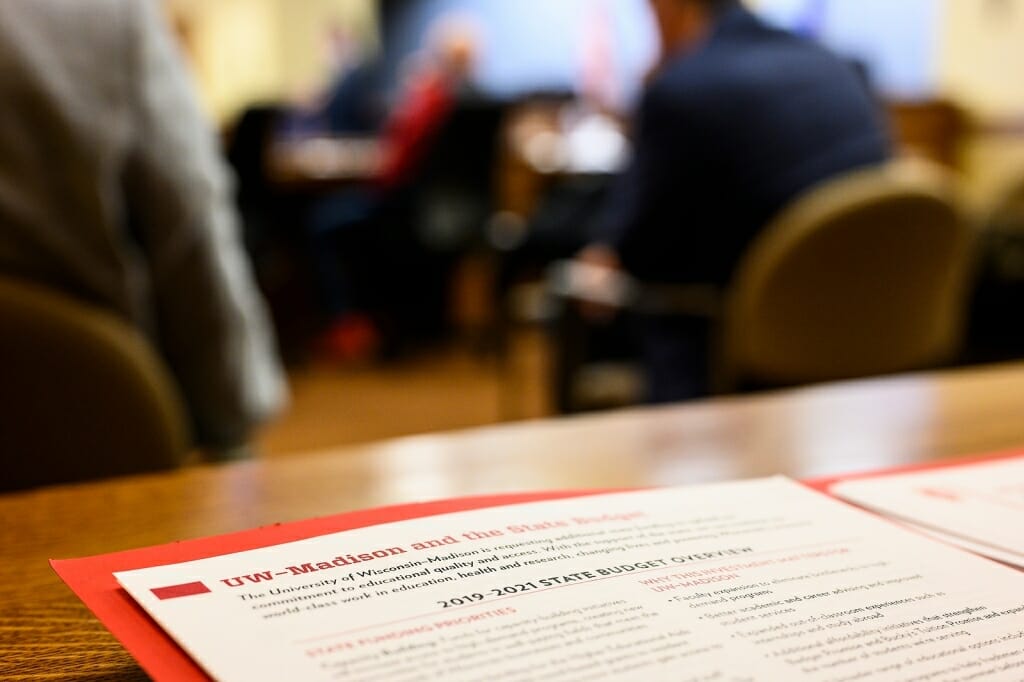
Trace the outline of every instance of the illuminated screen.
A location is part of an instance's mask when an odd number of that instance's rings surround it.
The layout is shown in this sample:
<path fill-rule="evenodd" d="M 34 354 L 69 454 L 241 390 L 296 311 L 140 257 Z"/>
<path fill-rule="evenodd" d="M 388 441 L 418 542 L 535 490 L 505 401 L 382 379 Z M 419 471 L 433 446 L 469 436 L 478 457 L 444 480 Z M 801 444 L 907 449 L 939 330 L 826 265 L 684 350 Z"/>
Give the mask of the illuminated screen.
<path fill-rule="evenodd" d="M 483 47 L 475 81 L 481 92 L 502 100 L 539 92 L 579 92 L 588 80 L 599 79 L 613 101 L 625 108 L 631 102 L 658 50 L 658 39 L 647 0 L 382 0 L 388 81 L 396 83 L 401 63 L 424 44 L 432 26 L 444 15 L 468 16 L 477 27 Z M 889 97 L 910 99 L 930 96 L 936 89 L 936 53 L 941 6 L 939 0 L 750 0 L 749 4 L 770 22 L 816 39 L 844 57 L 861 63 L 877 91 Z"/>
<path fill-rule="evenodd" d="M 432 27 L 444 16 L 468 17 L 477 28 L 482 46 L 475 83 L 484 93 L 499 99 L 508 99 L 539 92 L 578 92 L 586 82 L 597 79 L 615 102 L 625 106 L 635 94 L 657 51 L 657 39 L 647 0 L 393 0 L 383 4 L 384 41 L 387 46 L 387 60 L 392 79 L 397 78 L 401 63 L 423 45 Z"/>

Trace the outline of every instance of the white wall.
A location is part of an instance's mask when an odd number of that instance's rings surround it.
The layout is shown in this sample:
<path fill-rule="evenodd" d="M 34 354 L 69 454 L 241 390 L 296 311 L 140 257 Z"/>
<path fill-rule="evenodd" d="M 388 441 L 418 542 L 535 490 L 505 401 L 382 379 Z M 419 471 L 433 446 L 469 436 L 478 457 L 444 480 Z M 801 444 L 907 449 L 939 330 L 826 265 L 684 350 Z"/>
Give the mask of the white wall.
<path fill-rule="evenodd" d="M 984 208 L 997 199 L 1008 186 L 1024 178 L 1024 132 L 998 132 L 999 127 L 1021 128 L 1024 123 L 1024 0 L 941 0 L 945 5 L 939 69 L 941 94 L 964 107 L 971 119 L 975 131 L 964 150 L 964 167 L 969 197 L 977 207 Z"/>
<path fill-rule="evenodd" d="M 988 120 L 1024 115 L 1024 0 L 944 0 L 944 16 L 939 68 L 941 90 L 944 94 L 966 106 L 977 117 Z"/>
<path fill-rule="evenodd" d="M 333 22 L 344 22 L 369 41 L 376 34 L 374 0 L 167 0 L 170 11 L 188 32 L 191 56 L 199 86 L 208 109 L 216 120 L 223 123 L 229 120 L 248 104 L 265 100 L 291 99 L 320 86 L 327 67 L 327 53 L 324 47 L 324 30 Z"/>

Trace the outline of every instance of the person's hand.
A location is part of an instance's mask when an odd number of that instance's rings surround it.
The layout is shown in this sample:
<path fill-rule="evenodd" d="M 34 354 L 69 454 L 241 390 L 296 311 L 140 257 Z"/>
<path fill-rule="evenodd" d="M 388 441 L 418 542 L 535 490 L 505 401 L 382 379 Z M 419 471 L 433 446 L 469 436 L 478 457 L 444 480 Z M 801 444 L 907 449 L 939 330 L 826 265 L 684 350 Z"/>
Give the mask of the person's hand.
<path fill-rule="evenodd" d="M 623 269 L 617 252 L 609 246 L 599 243 L 595 243 L 587 246 L 577 254 L 576 260 L 581 263 L 618 271 Z"/>
<path fill-rule="evenodd" d="M 579 298 L 579 307 L 581 315 L 590 322 L 607 323 L 616 315 L 617 309 L 609 293 L 614 293 L 618 281 L 623 273 L 621 261 L 616 251 L 604 244 L 591 244 L 579 252 L 574 260 L 581 266 L 580 271 L 583 295 Z"/>

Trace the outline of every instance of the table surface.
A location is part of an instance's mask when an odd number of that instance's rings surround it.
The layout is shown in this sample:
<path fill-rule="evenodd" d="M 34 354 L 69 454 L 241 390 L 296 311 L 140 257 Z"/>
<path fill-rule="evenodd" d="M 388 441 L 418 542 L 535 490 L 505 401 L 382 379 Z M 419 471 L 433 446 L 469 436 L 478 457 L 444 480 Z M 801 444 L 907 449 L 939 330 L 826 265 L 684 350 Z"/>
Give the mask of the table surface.
<path fill-rule="evenodd" d="M 382 142 L 376 137 L 329 137 L 319 136 L 306 138 L 279 141 L 269 145 L 266 172 L 270 181 L 277 189 L 301 191 L 329 191 L 355 184 L 366 183 L 377 177 L 383 157 Z"/>
<path fill-rule="evenodd" d="M 797 477 L 814 477 L 1024 447 L 1024 363 L 847 383 L 683 405 L 543 421 L 400 439 L 332 452 L 188 469 L 176 472 L 0 496 L 0 679 L 147 679 L 128 654 L 51 571 L 46 560 L 97 554 L 374 506 L 463 495 L 547 489 L 627 487 L 684 484 L 782 473 Z"/>

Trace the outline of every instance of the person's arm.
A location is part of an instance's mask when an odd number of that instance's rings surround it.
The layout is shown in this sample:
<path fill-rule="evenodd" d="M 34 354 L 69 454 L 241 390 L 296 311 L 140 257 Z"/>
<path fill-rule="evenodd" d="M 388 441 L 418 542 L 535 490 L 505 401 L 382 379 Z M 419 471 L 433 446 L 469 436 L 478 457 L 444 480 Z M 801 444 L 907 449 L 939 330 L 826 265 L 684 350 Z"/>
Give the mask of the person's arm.
<path fill-rule="evenodd" d="M 144 0 L 124 3 L 132 14 L 134 54 L 126 55 L 134 96 L 133 150 L 127 164 L 124 183 L 128 206 L 148 263 L 159 344 L 181 386 L 193 418 L 198 445 L 222 451 L 245 444 L 254 426 L 281 409 L 287 398 L 286 384 L 276 353 L 272 332 L 241 241 L 232 196 L 232 184 L 219 152 L 218 143 L 198 105 L 188 73 L 155 2 Z"/>

